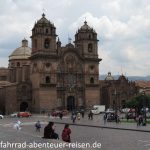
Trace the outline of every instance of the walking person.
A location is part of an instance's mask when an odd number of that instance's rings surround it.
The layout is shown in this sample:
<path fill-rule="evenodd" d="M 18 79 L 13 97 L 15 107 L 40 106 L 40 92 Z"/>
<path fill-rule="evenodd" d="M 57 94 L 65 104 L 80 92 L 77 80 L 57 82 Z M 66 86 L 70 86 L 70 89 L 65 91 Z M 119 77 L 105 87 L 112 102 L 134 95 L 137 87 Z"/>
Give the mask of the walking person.
<path fill-rule="evenodd" d="M 71 140 L 70 136 L 71 132 L 71 129 L 69 128 L 69 124 L 66 124 L 62 132 L 62 140 L 66 142 L 69 142 L 70 144 Z"/>
<path fill-rule="evenodd" d="M 77 114 L 77 119 L 80 120 L 80 116 L 81 116 L 79 112 Z"/>
<path fill-rule="evenodd" d="M 73 122 L 74 123 L 75 123 L 76 117 L 75 113 L 73 113 L 71 117 L 71 118 Z"/>
<path fill-rule="evenodd" d="M 103 117 L 104 123 L 105 124 L 106 124 L 107 116 L 106 112 Z"/>
<path fill-rule="evenodd" d="M 42 138 L 51 139 L 59 139 L 59 137 L 57 133 L 55 132 L 54 123 L 55 122 L 49 122 L 48 124 L 44 129 L 44 137 Z"/>
<path fill-rule="evenodd" d="M 81 111 L 82 118 L 84 118 L 84 110 Z"/>
<path fill-rule="evenodd" d="M 36 131 L 39 132 L 40 132 L 41 126 L 41 124 L 39 120 L 38 120 L 35 125 Z"/>
<path fill-rule="evenodd" d="M 91 110 L 90 113 L 90 119 L 93 120 L 93 114 Z"/>
<path fill-rule="evenodd" d="M 61 111 L 59 114 L 59 118 L 62 120 L 63 117 L 63 113 Z"/>
<path fill-rule="evenodd" d="M 91 119 L 91 115 L 89 111 L 88 116 L 89 121 Z"/>

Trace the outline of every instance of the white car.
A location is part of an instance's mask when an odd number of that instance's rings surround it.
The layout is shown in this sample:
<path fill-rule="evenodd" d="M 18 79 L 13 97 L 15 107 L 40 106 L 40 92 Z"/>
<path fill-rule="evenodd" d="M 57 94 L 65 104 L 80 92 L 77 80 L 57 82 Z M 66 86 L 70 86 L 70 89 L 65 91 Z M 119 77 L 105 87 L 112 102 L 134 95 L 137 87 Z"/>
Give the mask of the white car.
<path fill-rule="evenodd" d="M 18 117 L 18 112 L 14 112 L 14 113 L 9 116 L 13 117 Z"/>
<path fill-rule="evenodd" d="M 0 115 L 0 119 L 3 119 L 5 117 L 2 115 Z"/>
<path fill-rule="evenodd" d="M 106 113 L 115 113 L 115 110 L 111 109 L 113 108 L 108 108 L 106 111 Z"/>
<path fill-rule="evenodd" d="M 128 113 L 130 110 L 130 108 L 123 108 L 121 111 L 124 113 Z"/>

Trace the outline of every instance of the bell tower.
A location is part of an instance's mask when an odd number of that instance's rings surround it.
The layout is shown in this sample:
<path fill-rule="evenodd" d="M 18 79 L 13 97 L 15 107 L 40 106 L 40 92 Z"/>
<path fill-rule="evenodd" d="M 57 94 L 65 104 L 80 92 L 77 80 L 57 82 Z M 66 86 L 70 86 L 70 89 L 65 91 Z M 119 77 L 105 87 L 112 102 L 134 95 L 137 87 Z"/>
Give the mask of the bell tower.
<path fill-rule="evenodd" d="M 97 34 L 94 29 L 90 27 L 87 23 L 87 21 L 85 21 L 83 26 L 81 26 L 81 27 L 75 35 L 75 47 L 80 49 L 80 52 L 83 57 L 88 58 L 98 58 L 98 42 L 99 40 L 97 38 Z"/>
<path fill-rule="evenodd" d="M 88 24 L 86 20 L 84 23 L 85 24 L 80 27 L 75 35 L 75 39 L 74 44 L 75 42 L 75 47 L 82 58 L 83 58 L 84 62 L 84 69 L 85 93 L 86 105 L 88 106 L 92 106 L 100 103 L 100 99 L 99 84 L 99 62 L 102 60 L 98 58 L 98 43 L 97 34 L 93 28 L 91 28 Z"/>
<path fill-rule="evenodd" d="M 42 15 L 42 18 L 36 22 L 35 23 L 35 24 L 32 30 L 32 37 L 31 35 L 32 43 L 32 54 L 40 52 L 41 54 L 41 50 L 43 52 L 55 53 L 56 51 L 56 37 L 57 37 L 56 33 L 56 29 L 54 25 L 50 21 L 46 19 L 44 12 Z"/>
<path fill-rule="evenodd" d="M 40 112 L 41 110 L 46 111 L 48 111 L 57 106 L 56 84 L 57 84 L 56 72 L 58 55 L 57 45 L 56 38 L 57 37 L 56 33 L 56 29 L 54 25 L 46 18 L 44 13 L 43 12 L 42 17 L 42 18 L 37 21 L 34 26 L 32 30 L 32 34 L 31 38 L 32 42 L 32 51 L 30 59 L 31 61 L 31 68 L 30 70 L 31 74 L 30 78 L 31 78 L 33 94 L 32 95 L 33 110 L 36 112 Z"/>

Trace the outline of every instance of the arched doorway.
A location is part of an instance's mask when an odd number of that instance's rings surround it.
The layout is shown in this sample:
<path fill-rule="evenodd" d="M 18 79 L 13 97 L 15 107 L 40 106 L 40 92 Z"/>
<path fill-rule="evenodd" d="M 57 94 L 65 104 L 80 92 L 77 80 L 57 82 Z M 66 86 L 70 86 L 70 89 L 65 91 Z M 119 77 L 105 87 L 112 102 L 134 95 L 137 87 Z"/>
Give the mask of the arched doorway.
<path fill-rule="evenodd" d="M 28 109 L 28 103 L 26 102 L 22 102 L 20 105 L 20 111 L 27 111 Z"/>
<path fill-rule="evenodd" d="M 75 100 L 74 96 L 68 96 L 67 101 L 67 110 L 71 111 L 75 109 Z"/>

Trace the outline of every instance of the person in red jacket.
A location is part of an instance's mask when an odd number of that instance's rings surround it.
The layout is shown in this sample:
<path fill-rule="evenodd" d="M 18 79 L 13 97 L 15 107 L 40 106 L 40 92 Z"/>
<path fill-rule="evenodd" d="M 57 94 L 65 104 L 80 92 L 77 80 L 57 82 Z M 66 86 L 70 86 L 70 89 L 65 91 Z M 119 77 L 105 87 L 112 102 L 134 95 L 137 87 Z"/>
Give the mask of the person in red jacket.
<path fill-rule="evenodd" d="M 71 129 L 69 128 L 69 124 L 66 124 L 62 132 L 62 140 L 66 142 L 69 142 L 70 144 L 71 140 L 70 136 L 71 132 Z"/>

